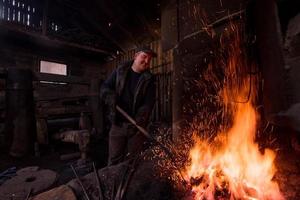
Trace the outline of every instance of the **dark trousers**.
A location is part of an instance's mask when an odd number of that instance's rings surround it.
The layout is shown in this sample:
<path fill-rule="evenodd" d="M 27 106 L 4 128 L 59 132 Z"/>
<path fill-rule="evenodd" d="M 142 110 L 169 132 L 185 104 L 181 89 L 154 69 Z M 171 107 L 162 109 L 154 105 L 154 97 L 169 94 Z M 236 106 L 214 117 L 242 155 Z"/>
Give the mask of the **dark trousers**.
<path fill-rule="evenodd" d="M 125 159 L 129 159 L 134 157 L 143 151 L 146 147 L 146 137 L 139 133 L 136 128 L 132 127 L 131 125 L 127 123 L 123 123 L 121 126 L 113 124 L 110 130 L 109 135 L 109 152 L 108 165 L 114 165 L 119 163 L 125 160 Z"/>

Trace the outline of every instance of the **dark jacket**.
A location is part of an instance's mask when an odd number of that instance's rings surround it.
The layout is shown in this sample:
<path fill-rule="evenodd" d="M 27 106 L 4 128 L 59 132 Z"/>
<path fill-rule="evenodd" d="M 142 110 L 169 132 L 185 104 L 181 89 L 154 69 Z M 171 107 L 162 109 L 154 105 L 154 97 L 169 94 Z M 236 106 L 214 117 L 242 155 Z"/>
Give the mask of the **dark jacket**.
<path fill-rule="evenodd" d="M 132 111 L 130 114 L 140 125 L 145 126 L 148 122 L 151 112 L 155 102 L 155 91 L 154 76 L 148 71 L 144 71 L 141 75 L 138 81 L 133 98 Z M 100 94 L 101 98 L 105 101 L 107 98 L 112 99 L 109 97 L 114 96 L 116 99 L 117 104 L 122 96 L 122 93 L 126 84 L 126 78 L 129 71 L 134 61 L 130 61 L 120 65 L 117 69 L 116 68 L 113 72 L 103 84 L 102 83 Z"/>

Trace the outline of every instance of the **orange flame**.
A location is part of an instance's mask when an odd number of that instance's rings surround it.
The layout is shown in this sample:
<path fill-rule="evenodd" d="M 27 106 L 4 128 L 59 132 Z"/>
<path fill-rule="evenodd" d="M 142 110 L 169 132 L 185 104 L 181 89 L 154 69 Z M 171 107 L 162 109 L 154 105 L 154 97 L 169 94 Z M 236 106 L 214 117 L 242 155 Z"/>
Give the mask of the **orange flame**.
<path fill-rule="evenodd" d="M 231 199 L 235 198 L 242 199 L 283 199 L 276 182 L 272 181 L 274 175 L 276 170 L 273 163 L 275 158 L 275 153 L 267 148 L 263 154 L 258 150 L 258 146 L 254 141 L 255 131 L 256 115 L 255 111 L 250 103 L 238 105 L 233 127 L 229 131 L 227 137 L 223 136 L 221 146 L 217 150 L 213 149 L 210 145 L 205 142 L 198 139 L 194 148 L 191 150 L 190 155 L 192 163 L 187 169 L 187 176 L 190 178 L 194 177 L 199 177 L 203 180 L 201 184 L 194 186 L 193 190 L 196 194 L 195 199 L 215 199 L 216 188 L 222 190 L 226 189 Z"/>
<path fill-rule="evenodd" d="M 237 83 L 233 85 L 234 80 L 228 80 L 227 84 L 222 91 L 223 102 L 228 116 L 232 116 L 232 124 L 230 129 L 223 133 L 219 133 L 214 142 L 210 143 L 194 136 L 195 144 L 190 153 L 191 165 L 186 168 L 185 176 L 192 186 L 194 194 L 194 199 L 200 200 L 227 199 L 236 199 L 267 200 L 271 199 L 280 200 L 284 198 L 280 191 L 277 183 L 272 180 L 276 171 L 274 164 L 275 154 L 272 150 L 266 148 L 262 154 L 256 142 L 255 144 L 256 124 L 258 115 L 255 110 L 252 103 L 256 96 L 254 89 L 249 87 L 255 87 L 255 81 L 249 82 L 250 77 L 246 74 L 240 74 L 244 78 Z M 240 48 L 240 40 L 237 38 L 234 42 L 230 53 L 230 57 L 228 60 L 226 76 L 230 78 L 237 78 L 242 71 L 237 70 L 239 64 L 246 62 L 241 61 Z M 248 100 L 243 102 L 232 101 L 233 95 L 235 99 L 242 99 L 248 92 L 252 92 Z"/>

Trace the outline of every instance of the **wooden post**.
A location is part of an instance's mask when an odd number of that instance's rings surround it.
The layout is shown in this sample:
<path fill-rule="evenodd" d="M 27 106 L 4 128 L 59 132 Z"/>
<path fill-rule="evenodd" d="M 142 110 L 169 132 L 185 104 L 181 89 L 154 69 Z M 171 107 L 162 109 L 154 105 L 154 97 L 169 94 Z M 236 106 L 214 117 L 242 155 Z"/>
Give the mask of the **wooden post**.
<path fill-rule="evenodd" d="M 103 108 L 100 99 L 99 95 L 100 89 L 100 80 L 98 79 L 92 79 L 90 85 L 90 95 L 89 102 L 92 113 L 92 116 L 93 126 L 96 130 L 97 136 L 101 138 L 104 137 L 103 133 L 104 128 L 103 121 Z"/>
<path fill-rule="evenodd" d="M 10 154 L 13 156 L 20 157 L 25 155 L 30 152 L 33 148 L 33 144 L 35 139 L 35 121 L 33 100 L 32 77 L 32 72 L 28 69 L 24 69 L 10 68 L 8 70 L 6 82 L 6 115 L 5 132 L 6 142 L 7 147 L 10 147 Z"/>
<path fill-rule="evenodd" d="M 255 25 L 257 37 L 258 51 L 260 58 L 260 64 L 262 67 L 262 73 L 264 82 L 263 87 L 263 99 L 265 116 L 267 120 L 273 122 L 275 117 L 277 113 L 281 111 L 286 107 L 286 103 L 284 98 L 285 94 L 284 86 L 285 80 L 284 74 L 285 75 L 283 51 L 281 30 L 280 29 L 280 23 L 276 1 L 271 0 L 267 0 L 261 1 L 257 0 L 254 8 L 255 18 Z"/>
<path fill-rule="evenodd" d="M 48 21 L 48 14 L 49 0 L 45 0 L 44 2 L 43 13 L 42 29 L 42 35 L 45 36 L 47 35 Z"/>

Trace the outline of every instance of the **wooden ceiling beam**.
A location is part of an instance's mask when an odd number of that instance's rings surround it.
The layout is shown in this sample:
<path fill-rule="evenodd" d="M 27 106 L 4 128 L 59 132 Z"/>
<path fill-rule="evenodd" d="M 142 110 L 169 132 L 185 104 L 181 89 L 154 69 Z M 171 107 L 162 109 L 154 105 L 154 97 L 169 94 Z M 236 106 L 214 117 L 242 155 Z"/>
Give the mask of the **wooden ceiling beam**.
<path fill-rule="evenodd" d="M 78 44 L 76 43 L 68 42 L 47 36 L 43 35 L 40 33 L 33 32 L 18 25 L 11 24 L 5 23 L 7 24 L 2 23 L 1 25 L 0 23 L 0 31 L 5 34 L 9 34 L 10 31 L 24 34 L 26 36 L 32 37 L 38 40 L 46 41 L 50 43 L 50 44 L 53 43 L 57 45 L 61 45 L 78 48 L 84 50 L 90 51 L 103 54 L 106 55 L 112 56 L 114 52 L 110 52 L 106 50 L 89 46 L 85 45 Z"/>
<path fill-rule="evenodd" d="M 87 5 L 93 5 L 94 3 L 95 2 L 83 3 L 85 4 L 80 6 L 76 6 L 77 4 L 72 1 L 66 0 L 60 0 L 62 1 L 57 1 L 59 2 L 61 6 L 64 6 L 77 10 L 75 11 L 79 13 L 80 17 L 82 17 L 82 21 L 92 28 L 97 32 L 101 34 L 104 38 L 108 40 L 117 47 L 123 52 L 127 51 L 126 50 L 126 47 L 121 44 L 111 35 L 106 27 L 101 23 L 97 23 L 97 18 L 94 17 L 93 12 L 87 12 L 87 10 L 90 11 L 88 7 L 87 9 Z M 79 23 L 73 23 L 84 32 L 88 33 L 88 31 Z M 95 32 L 94 35 L 96 34 Z M 114 54 L 116 53 L 115 51 Z"/>

